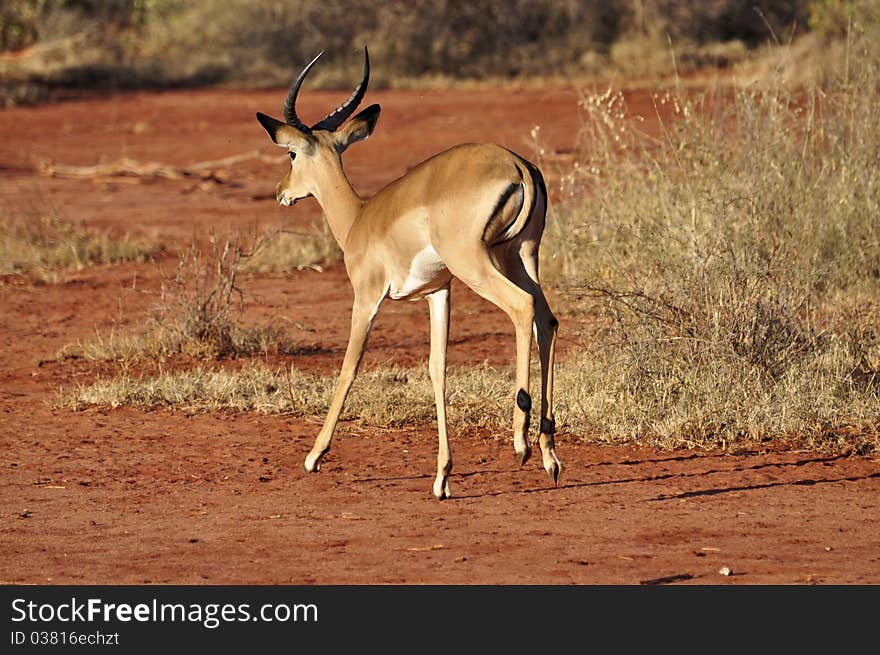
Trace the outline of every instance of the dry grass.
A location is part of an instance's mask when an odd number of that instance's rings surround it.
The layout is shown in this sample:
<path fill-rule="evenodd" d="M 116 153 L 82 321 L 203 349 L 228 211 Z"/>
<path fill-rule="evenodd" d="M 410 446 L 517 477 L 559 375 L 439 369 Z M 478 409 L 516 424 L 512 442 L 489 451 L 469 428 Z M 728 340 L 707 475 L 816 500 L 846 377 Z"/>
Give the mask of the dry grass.
<path fill-rule="evenodd" d="M 134 334 L 112 330 L 64 347 L 58 355 L 62 357 L 82 357 L 94 361 L 111 361 L 120 364 L 124 370 L 137 363 L 158 362 L 180 355 L 198 359 L 229 358 L 299 353 L 303 351 L 282 328 L 272 325 L 245 325 L 242 320 L 245 310 L 245 294 L 240 285 L 241 275 L 259 272 L 282 272 L 304 268 L 320 269 L 340 260 L 341 252 L 326 225 L 303 233 L 279 229 L 270 230 L 258 238 L 248 239 L 253 244 L 244 247 L 242 239 L 221 239 L 212 234 L 205 246 L 193 242 L 180 254 L 174 272 L 163 274 L 160 298 L 142 331 Z"/>
<path fill-rule="evenodd" d="M 270 231 L 259 240 L 257 244 L 241 263 L 242 270 L 246 272 L 264 272 L 277 273 L 308 268 L 319 270 L 326 266 L 339 262 L 343 254 L 324 220 L 320 226 L 306 231 L 294 231 L 282 228 Z"/>
<path fill-rule="evenodd" d="M 185 332 L 180 324 L 167 322 L 168 319 L 154 315 L 148 318 L 146 329 L 133 334 L 112 328 L 108 333 L 96 332 L 94 337 L 69 344 L 58 353 L 59 358 L 82 358 L 97 362 L 111 362 L 118 365 L 120 371 L 128 371 L 136 366 L 151 363 L 159 363 L 181 356 L 188 359 L 203 360 L 232 359 L 243 357 L 286 355 L 301 354 L 304 350 L 289 334 L 286 330 L 270 324 L 260 325 L 248 325 L 234 320 L 222 333 L 204 333 L 201 338 Z"/>
<path fill-rule="evenodd" d="M 261 239 L 255 248 L 245 252 L 237 242 L 211 236 L 206 247 L 194 242 L 180 254 L 174 271 L 163 276 L 160 298 L 143 331 L 133 335 L 112 331 L 106 335 L 98 333 L 95 338 L 66 346 L 59 355 L 63 357 L 79 356 L 92 360 L 117 362 L 125 370 L 139 362 L 157 362 L 180 355 L 198 359 L 213 359 L 275 354 L 293 354 L 300 350 L 283 329 L 271 325 L 259 326 L 244 325 L 241 320 L 245 307 L 245 294 L 238 284 L 245 264 L 264 243 Z"/>
<path fill-rule="evenodd" d="M 0 274 L 28 273 L 36 275 L 47 281 L 57 280 L 59 271 L 72 269 L 80 270 L 86 266 L 112 264 L 127 261 L 144 261 L 161 251 L 161 247 L 152 240 L 114 231 L 89 229 L 81 225 L 65 221 L 55 216 L 42 216 L 33 218 L 0 218 Z"/>
<path fill-rule="evenodd" d="M 876 448 L 880 423 L 880 145 L 880 124 L 877 120 L 879 58 L 876 43 L 863 35 L 850 35 L 850 54 L 859 56 L 858 65 L 837 73 L 822 87 L 792 90 L 781 81 L 765 78 L 759 89 L 719 89 L 702 94 L 675 92 L 656 95 L 656 104 L 671 107 L 676 120 L 665 123 L 659 140 L 641 133 L 639 119 L 628 114 L 622 96 L 612 91 L 589 93 L 582 98 L 584 145 L 576 164 L 561 177 L 562 198 L 548 224 L 542 270 L 565 291 L 571 309 L 599 316 L 595 330 L 583 337 L 585 357 L 598 363 L 584 367 L 581 398 L 606 398 L 599 431 L 661 441 L 682 439 L 699 444 L 735 444 L 740 441 L 787 438 L 808 446 L 847 443 L 855 449 Z"/>
<path fill-rule="evenodd" d="M 139 377 L 129 374 L 101 379 L 73 390 L 61 391 L 59 406 L 80 411 L 89 406 L 164 408 L 180 411 L 250 411 L 297 416 L 322 417 L 326 414 L 337 377 L 310 374 L 294 369 L 274 369 L 262 364 L 249 364 L 237 370 L 199 368 Z M 563 361 L 558 365 L 556 415 L 562 438 L 576 437 L 602 443 L 642 443 L 663 448 L 716 446 L 731 450 L 750 449 L 766 441 L 760 432 L 731 439 L 713 438 L 684 428 L 692 413 L 673 413 L 652 432 L 633 434 L 632 426 L 644 419 L 645 400 L 621 392 L 627 383 L 604 374 L 613 365 L 619 375 L 622 369 L 614 361 L 591 352 Z M 389 368 L 362 372 L 351 391 L 342 418 L 378 427 L 431 424 L 436 418 L 431 384 L 426 369 Z M 452 435 L 476 428 L 491 428 L 500 439 L 509 439 L 513 402 L 513 370 L 481 366 L 450 369 L 448 381 L 448 413 Z M 776 398 L 769 397 L 751 407 L 743 420 L 763 422 L 780 428 L 772 433 L 774 443 L 829 452 L 871 452 L 880 447 L 877 431 L 854 424 L 841 424 L 833 430 L 824 429 L 808 417 L 799 423 L 774 415 Z M 836 411 L 837 400 L 831 397 L 819 397 L 816 416 Z M 864 415 L 877 417 L 877 408 L 864 396 L 855 399 Z M 719 391 L 724 391 L 723 381 L 718 380 Z"/>
<path fill-rule="evenodd" d="M 273 369 L 259 363 L 232 370 L 199 368 L 140 377 L 125 375 L 104 379 L 62 395 L 62 406 L 76 409 L 87 405 L 161 407 L 192 411 L 232 410 L 290 414 L 297 416 L 319 416 L 326 413 L 336 382 L 336 376 L 323 376 L 306 373 L 295 368 Z M 360 373 L 347 402 L 343 418 L 359 420 L 377 426 L 416 424 L 433 421 L 436 417 L 432 387 L 426 369 L 384 368 Z M 454 423 L 483 427 L 496 427 L 509 424 L 512 418 L 513 402 L 513 370 L 481 366 L 450 370 L 448 384 L 449 419 Z"/>
<path fill-rule="evenodd" d="M 152 377 L 135 378 L 127 375 L 99 381 L 64 398 L 63 405 L 76 408 L 85 405 L 164 407 L 194 411 L 232 410 L 290 414 L 297 416 L 316 416 L 326 412 L 335 384 L 335 377 L 310 375 L 293 368 L 286 370 L 273 370 L 261 364 L 252 364 L 235 371 L 198 368 L 186 371 L 165 373 Z M 402 370 L 384 370 L 363 373 L 346 406 L 345 418 L 359 417 L 371 424 L 402 424 L 430 420 L 433 410 L 429 381 L 425 373 Z"/>

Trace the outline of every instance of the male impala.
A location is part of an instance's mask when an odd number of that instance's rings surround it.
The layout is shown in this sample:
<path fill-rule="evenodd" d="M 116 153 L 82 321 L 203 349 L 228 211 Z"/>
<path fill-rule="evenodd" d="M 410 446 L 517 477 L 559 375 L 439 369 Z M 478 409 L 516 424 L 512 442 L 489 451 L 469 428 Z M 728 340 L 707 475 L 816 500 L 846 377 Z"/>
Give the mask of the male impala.
<path fill-rule="evenodd" d="M 358 196 L 344 174 L 340 155 L 352 144 L 371 136 L 381 109 L 372 104 L 346 123 L 364 96 L 369 81 L 369 58 L 366 48 L 363 77 L 350 99 L 310 128 L 296 116 L 296 99 L 303 81 L 321 53 L 301 71 L 283 105 L 284 122 L 257 112 L 257 118 L 276 144 L 288 149 L 292 168 L 275 189 L 279 203 L 287 207 L 308 196 L 315 196 L 344 255 L 345 266 L 354 291 L 350 334 L 338 383 L 327 417 L 303 466 L 307 472 L 317 472 L 328 450 L 345 400 L 357 372 L 370 328 L 383 300 L 428 300 L 430 315 L 430 372 L 438 416 L 439 450 L 433 493 L 439 500 L 450 497 L 449 478 L 452 462 L 447 432 L 445 387 L 450 285 L 453 276 L 504 311 L 515 325 L 517 362 L 514 413 L 514 449 L 523 465 L 531 455 L 528 435 L 531 400 L 528 390 L 531 337 L 533 323 L 541 362 L 541 416 L 539 441 L 545 469 L 556 483 L 561 467 L 554 445 L 555 424 L 552 409 L 553 366 L 557 325 L 538 280 L 538 251 L 545 220 L 548 193 L 538 168 L 505 148 L 492 144 L 462 144 L 428 159 L 366 201 Z"/>

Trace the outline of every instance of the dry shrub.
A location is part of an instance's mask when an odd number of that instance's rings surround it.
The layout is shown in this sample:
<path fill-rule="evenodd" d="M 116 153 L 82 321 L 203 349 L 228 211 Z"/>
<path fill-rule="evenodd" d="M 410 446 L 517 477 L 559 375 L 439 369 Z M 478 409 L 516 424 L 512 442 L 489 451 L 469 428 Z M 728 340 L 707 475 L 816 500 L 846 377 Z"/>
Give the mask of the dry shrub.
<path fill-rule="evenodd" d="M 641 9 L 641 19 L 645 30 L 661 31 L 677 41 L 683 40 L 701 43 L 724 42 L 736 39 L 751 44 L 763 43 L 773 39 L 784 41 L 794 30 L 806 28 L 811 2 L 807 0 L 762 0 L 758 2 L 744 2 L 740 0 L 703 0 L 688 2 L 677 0 L 641 0 L 633 4 Z"/>
<path fill-rule="evenodd" d="M 670 105 L 676 119 L 665 122 L 660 140 L 641 133 L 639 121 L 627 112 L 622 95 L 612 92 L 586 94 L 582 100 L 584 145 L 576 166 L 562 178 L 562 201 L 548 223 L 543 270 L 557 281 L 576 308 L 602 317 L 584 340 L 583 369 L 575 415 L 577 424 L 587 432 L 639 439 L 706 444 L 736 444 L 747 440 L 785 438 L 801 444 L 876 448 L 880 416 L 880 198 L 880 130 L 875 111 L 880 96 L 875 73 L 863 78 L 850 71 L 828 87 L 793 92 L 780 83 L 747 90 L 657 94 L 656 105 Z M 865 57 L 858 70 L 879 71 L 878 60 Z"/>
<path fill-rule="evenodd" d="M 94 338 L 66 346 L 60 353 L 62 357 L 81 356 L 93 360 L 118 362 L 126 371 L 130 365 L 146 361 L 157 362 L 180 355 L 200 359 L 234 358 L 244 356 L 294 353 L 300 350 L 283 329 L 273 325 L 255 326 L 243 324 L 242 317 L 245 310 L 245 295 L 239 284 L 244 262 L 254 249 L 245 251 L 237 241 L 223 240 L 212 235 L 205 246 L 194 241 L 180 254 L 174 272 L 163 275 L 160 297 L 143 330 L 134 334 L 119 332 L 114 329 L 108 334 L 97 333 Z"/>
<path fill-rule="evenodd" d="M 142 340 L 141 356 L 155 360 L 179 354 L 205 359 L 297 352 L 297 348 L 283 329 L 272 325 L 258 326 L 243 325 L 241 319 L 245 309 L 244 294 L 239 284 L 244 262 L 262 242 L 246 251 L 237 241 L 224 240 L 211 235 L 206 248 L 194 242 L 180 256 L 175 271 L 163 280 L 161 298 L 151 319 L 151 327 Z"/>
<path fill-rule="evenodd" d="M 180 254 L 174 272 L 163 274 L 160 298 L 142 331 L 134 334 L 113 329 L 106 333 L 97 332 L 93 338 L 68 345 L 59 354 L 63 357 L 84 357 L 91 360 L 118 362 L 126 369 L 130 365 L 145 361 L 155 362 L 180 355 L 202 359 L 211 359 L 301 352 L 301 348 L 290 338 L 285 329 L 274 325 L 247 325 L 243 323 L 245 294 L 240 285 L 241 276 L 258 272 L 283 272 L 305 268 L 318 269 L 338 261 L 342 254 L 325 223 L 320 227 L 301 233 L 280 228 L 270 230 L 255 239 L 221 239 L 212 234 L 205 245 L 194 241 Z"/>
<path fill-rule="evenodd" d="M 194 242 L 180 256 L 175 272 L 163 281 L 161 298 L 156 317 L 157 324 L 170 333 L 170 342 L 184 354 L 218 356 L 236 353 L 235 316 L 243 311 L 243 293 L 237 284 L 240 272 L 241 250 L 237 245 L 211 236 L 207 254 Z"/>

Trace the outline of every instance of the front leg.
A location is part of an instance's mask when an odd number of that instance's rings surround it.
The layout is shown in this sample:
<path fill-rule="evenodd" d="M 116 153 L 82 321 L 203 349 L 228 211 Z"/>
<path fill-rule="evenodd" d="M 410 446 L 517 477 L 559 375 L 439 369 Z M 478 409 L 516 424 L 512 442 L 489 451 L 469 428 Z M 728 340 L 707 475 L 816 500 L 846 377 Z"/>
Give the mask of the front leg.
<path fill-rule="evenodd" d="M 329 451 L 334 431 L 347 396 L 358 370 L 373 320 L 385 296 L 385 292 L 376 301 L 374 294 L 370 295 L 371 300 L 365 302 L 356 294 L 352 312 L 350 334 L 337 386 L 322 428 L 317 437 L 313 446 L 304 463 L 304 471 L 309 472 L 319 471 L 322 457 Z"/>
<path fill-rule="evenodd" d="M 433 487 L 433 493 L 439 501 L 451 496 L 448 478 L 452 469 L 452 461 L 447 429 L 446 406 L 446 358 L 449 327 L 449 285 L 427 296 L 430 310 L 430 347 L 429 370 L 435 396 L 439 441 L 437 467 L 437 473 Z"/>

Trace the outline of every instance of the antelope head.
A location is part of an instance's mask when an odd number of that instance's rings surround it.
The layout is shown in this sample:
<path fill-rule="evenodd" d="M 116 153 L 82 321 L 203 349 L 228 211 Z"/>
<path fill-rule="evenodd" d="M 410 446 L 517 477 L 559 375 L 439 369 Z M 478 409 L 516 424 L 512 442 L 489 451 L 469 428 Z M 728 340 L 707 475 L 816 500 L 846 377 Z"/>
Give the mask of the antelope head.
<path fill-rule="evenodd" d="M 283 104 L 284 122 L 259 112 L 255 115 L 275 144 L 288 150 L 291 164 L 289 172 L 276 187 L 276 198 L 281 205 L 288 206 L 303 198 L 315 195 L 322 180 L 326 180 L 329 174 L 341 171 L 341 154 L 352 144 L 367 138 L 373 132 L 381 109 L 377 103 L 369 106 L 344 125 L 354 112 L 363 98 L 368 85 L 370 69 L 368 52 L 366 46 L 362 79 L 349 98 L 320 121 L 309 127 L 299 119 L 296 110 L 296 100 L 303 82 L 311 69 L 322 55 L 323 51 L 307 64 L 293 84 Z"/>

